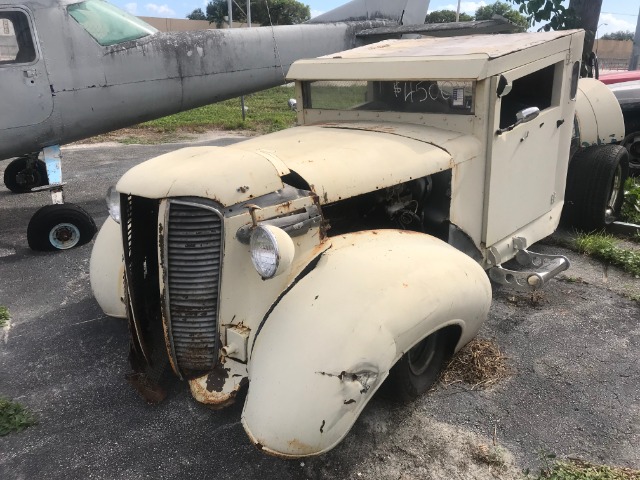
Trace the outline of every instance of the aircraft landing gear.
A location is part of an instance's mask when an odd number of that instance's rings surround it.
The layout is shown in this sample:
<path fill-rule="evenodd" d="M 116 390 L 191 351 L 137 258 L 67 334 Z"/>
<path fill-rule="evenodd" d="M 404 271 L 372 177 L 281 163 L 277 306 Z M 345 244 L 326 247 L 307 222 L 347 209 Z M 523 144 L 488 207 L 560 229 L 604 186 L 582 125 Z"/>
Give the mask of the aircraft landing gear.
<path fill-rule="evenodd" d="M 31 191 L 50 190 L 53 205 L 48 205 L 41 208 L 32 216 L 27 229 L 27 238 L 29 246 L 32 250 L 45 251 L 65 250 L 88 243 L 93 237 L 97 230 L 95 223 L 89 214 L 82 208 L 74 204 L 64 203 L 63 188 L 64 184 L 61 180 L 61 159 L 59 146 L 54 146 L 43 149 L 46 168 L 46 178 L 50 181 L 48 185 L 31 188 Z"/>
<path fill-rule="evenodd" d="M 29 192 L 34 188 L 39 187 L 48 183 L 47 171 L 45 162 L 38 159 L 37 153 L 17 158 L 9 163 L 4 172 L 4 183 L 7 188 L 14 193 L 25 193 Z"/>

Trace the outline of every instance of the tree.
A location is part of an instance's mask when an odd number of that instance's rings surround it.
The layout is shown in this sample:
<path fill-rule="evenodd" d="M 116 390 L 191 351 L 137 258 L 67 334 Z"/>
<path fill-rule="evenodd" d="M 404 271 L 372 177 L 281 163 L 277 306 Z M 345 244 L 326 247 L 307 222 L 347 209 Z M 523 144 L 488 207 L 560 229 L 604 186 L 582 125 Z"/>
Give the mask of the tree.
<path fill-rule="evenodd" d="M 602 35 L 601 39 L 608 40 L 634 40 L 634 32 L 628 30 L 624 31 L 618 31 L 609 33 Z"/>
<path fill-rule="evenodd" d="M 251 16 L 252 23 L 262 25 L 285 25 L 298 24 L 308 20 L 310 17 L 310 9 L 308 5 L 305 5 L 295 0 L 267 0 L 251 0 Z M 215 23 L 219 29 L 225 21 L 225 18 L 228 14 L 228 0 L 214 0 L 209 2 L 206 8 L 206 18 L 211 23 Z M 236 0 L 233 2 L 232 15 L 234 21 L 245 22 L 247 21 L 245 9 L 246 7 L 246 1 L 242 0 Z"/>
<path fill-rule="evenodd" d="M 568 8 L 563 5 L 563 0 L 508 0 L 519 5 L 519 11 L 526 14 L 530 24 L 533 25 L 537 23 L 548 22 L 539 29 L 542 30 L 562 30 L 576 28 L 581 28 L 585 30 L 582 64 L 582 74 L 587 75 L 591 66 L 593 46 L 602 4 L 602 0 L 570 0 Z"/>
<path fill-rule="evenodd" d="M 548 22 L 540 28 L 546 31 L 576 28 L 577 23 L 574 11 L 567 8 L 563 5 L 563 0 L 508 0 L 512 3 L 519 5 L 519 12 L 525 15 L 528 21 L 530 27 L 540 23 Z"/>
<path fill-rule="evenodd" d="M 499 15 L 505 18 L 514 24 L 519 26 L 524 30 L 528 29 L 529 23 L 527 18 L 515 10 L 507 3 L 497 1 L 493 4 L 480 7 L 476 10 L 475 19 L 478 20 L 489 20 L 495 15 Z"/>
<path fill-rule="evenodd" d="M 205 14 L 202 10 L 201 8 L 197 8 L 187 15 L 186 18 L 192 20 L 207 20 L 207 18 Z"/>
<path fill-rule="evenodd" d="M 431 24 L 440 23 L 447 23 L 456 21 L 456 12 L 451 10 L 438 10 L 440 11 L 435 11 L 428 14 L 425 19 L 425 23 Z M 461 12 L 459 16 L 459 21 L 471 21 L 475 18 L 465 13 Z"/>

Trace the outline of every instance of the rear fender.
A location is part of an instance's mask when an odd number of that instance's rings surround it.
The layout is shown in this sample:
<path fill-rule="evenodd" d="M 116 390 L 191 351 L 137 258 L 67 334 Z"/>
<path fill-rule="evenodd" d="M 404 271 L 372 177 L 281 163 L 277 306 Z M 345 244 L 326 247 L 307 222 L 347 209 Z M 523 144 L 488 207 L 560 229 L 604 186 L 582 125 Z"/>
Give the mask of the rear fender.
<path fill-rule="evenodd" d="M 249 365 L 250 386 L 242 417 L 244 427 L 253 442 L 268 453 L 284 457 L 299 457 L 320 454 L 334 447 L 347 433 L 364 407 L 384 380 L 395 362 L 409 349 L 432 332 L 449 325 L 458 325 L 463 332 L 455 348 L 460 348 L 474 336 L 486 318 L 491 300 L 490 284 L 483 269 L 473 260 L 444 242 L 424 234 L 405 231 L 380 230 L 363 232 L 332 238 L 332 248 L 324 252 L 314 268 L 287 291 L 264 320 L 255 338 Z"/>

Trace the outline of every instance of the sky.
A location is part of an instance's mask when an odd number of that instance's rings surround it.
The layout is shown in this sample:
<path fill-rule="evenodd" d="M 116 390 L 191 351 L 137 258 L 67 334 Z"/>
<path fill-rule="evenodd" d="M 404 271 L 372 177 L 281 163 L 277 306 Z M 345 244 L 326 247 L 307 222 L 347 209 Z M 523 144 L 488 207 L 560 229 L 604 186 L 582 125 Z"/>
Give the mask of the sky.
<path fill-rule="evenodd" d="M 204 8 L 209 0 L 108 0 L 112 3 L 138 16 L 144 16 L 178 18 L 184 18 L 196 8 Z M 603 0 L 597 35 L 599 37 L 606 33 L 623 30 L 635 31 L 640 5 L 639 0 Z M 325 12 L 345 3 L 347 0 L 298 0 L 310 6 L 312 17 Z M 454 0 L 430 0 L 429 11 L 446 9 L 455 11 L 458 3 Z M 461 1 L 461 11 L 473 15 L 478 7 L 494 3 L 491 1 Z M 247 0 L 236 0 L 240 5 L 244 4 Z"/>

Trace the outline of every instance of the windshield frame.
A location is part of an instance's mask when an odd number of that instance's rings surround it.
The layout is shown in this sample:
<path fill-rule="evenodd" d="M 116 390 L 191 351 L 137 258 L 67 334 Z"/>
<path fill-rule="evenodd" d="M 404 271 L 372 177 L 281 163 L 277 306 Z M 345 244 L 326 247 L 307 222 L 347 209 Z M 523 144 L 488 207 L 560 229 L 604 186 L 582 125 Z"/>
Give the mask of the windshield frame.
<path fill-rule="evenodd" d="M 67 5 L 68 14 L 101 46 L 111 46 L 146 37 L 158 33 L 157 29 L 135 16 L 103 0 L 84 0 L 84 1 Z"/>

